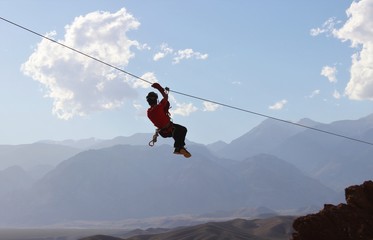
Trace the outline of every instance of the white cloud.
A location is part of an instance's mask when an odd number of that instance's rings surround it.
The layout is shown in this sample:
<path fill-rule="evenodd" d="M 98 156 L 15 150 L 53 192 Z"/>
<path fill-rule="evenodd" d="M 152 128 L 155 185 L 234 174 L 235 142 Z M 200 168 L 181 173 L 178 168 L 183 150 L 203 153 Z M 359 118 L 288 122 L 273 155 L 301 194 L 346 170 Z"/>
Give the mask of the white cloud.
<path fill-rule="evenodd" d="M 172 63 L 174 64 L 178 64 L 179 63 L 183 60 L 195 58 L 194 59 L 202 60 L 206 60 L 208 58 L 208 54 L 203 54 L 199 52 L 197 52 L 190 48 L 175 51 L 173 48 L 169 47 L 167 43 L 163 43 L 160 47 L 160 51 L 154 54 L 153 59 L 154 61 L 158 61 L 164 58 L 169 55 L 172 55 L 172 59 L 173 59 Z"/>
<path fill-rule="evenodd" d="M 362 0 L 358 1 L 354 1 L 346 12 L 348 17 L 348 19 L 341 29 L 335 29 L 333 32 L 334 36 L 344 41 L 350 41 L 352 47 L 355 47 L 358 51 L 352 57 L 352 64 L 350 70 L 350 79 L 345 89 L 345 93 L 350 99 L 359 100 L 373 100 L 373 0 Z"/>
<path fill-rule="evenodd" d="M 172 94 L 169 94 L 169 99 L 171 107 L 170 111 L 171 115 L 189 116 L 192 113 L 198 110 L 197 106 L 196 108 L 192 103 L 182 103 L 178 102 Z"/>
<path fill-rule="evenodd" d="M 157 61 L 165 57 L 166 55 L 166 54 L 162 52 L 159 52 L 155 54 L 153 58 L 154 61 Z"/>
<path fill-rule="evenodd" d="M 204 111 L 212 112 L 217 110 L 219 107 L 219 105 L 211 102 L 204 101 L 203 104 L 204 107 L 203 110 Z"/>
<path fill-rule="evenodd" d="M 146 44 L 137 44 L 136 47 L 138 50 L 151 50 L 151 48 L 148 44 L 144 43 Z"/>
<path fill-rule="evenodd" d="M 321 71 L 321 75 L 326 77 L 329 81 L 329 82 L 334 83 L 338 82 L 337 81 L 336 75 L 337 71 L 336 67 L 324 66 Z"/>
<path fill-rule="evenodd" d="M 158 81 L 154 73 L 152 72 L 148 72 L 144 74 L 139 78 L 146 80 L 144 81 L 143 81 L 139 79 L 134 81 L 132 86 L 135 88 L 149 88 L 151 85 L 148 82 L 151 82 L 153 83 L 158 82 Z"/>
<path fill-rule="evenodd" d="M 133 107 L 140 112 L 144 112 L 145 107 L 141 104 L 136 101 L 133 102 Z"/>
<path fill-rule="evenodd" d="M 321 28 L 320 27 L 311 29 L 310 31 L 310 35 L 313 36 L 317 36 L 324 33 L 328 36 L 334 31 L 335 27 L 335 25 L 341 22 L 342 21 L 338 21 L 333 17 L 331 18 L 328 19 L 328 20 L 324 22 Z"/>
<path fill-rule="evenodd" d="M 75 116 L 82 116 L 97 111 L 115 108 L 121 106 L 126 99 L 134 99 L 138 93 L 133 89 L 134 79 L 118 71 L 47 40 L 43 38 L 30 57 L 21 67 L 22 72 L 26 75 L 41 83 L 46 93 L 46 97 L 53 98 L 53 113 L 62 119 L 69 119 Z M 105 12 L 93 12 L 83 16 L 76 17 L 73 22 L 65 27 L 64 38 L 57 41 L 116 66 L 126 66 L 134 55 L 130 48 L 144 48 L 148 47 L 126 37 L 128 31 L 137 29 L 140 24 L 136 19 L 123 8 L 115 13 Z M 49 36 L 57 36 L 52 31 Z"/>
<path fill-rule="evenodd" d="M 284 100 L 279 101 L 274 104 L 270 106 L 269 105 L 269 109 L 274 110 L 279 110 L 283 109 L 283 107 L 287 104 L 287 100 L 283 99 Z"/>
<path fill-rule="evenodd" d="M 335 90 L 334 89 L 333 96 L 335 99 L 340 99 L 341 97 L 341 93 L 340 95 L 339 91 Z"/>
<path fill-rule="evenodd" d="M 319 89 L 317 89 L 313 91 L 312 92 L 309 96 L 305 97 L 307 98 L 313 98 L 318 95 L 319 95 L 321 91 Z"/>
<path fill-rule="evenodd" d="M 154 55 L 153 60 L 156 61 L 157 61 L 167 56 L 168 55 L 173 53 L 173 49 L 169 47 L 168 46 L 166 43 L 163 43 L 160 48 L 161 49 L 160 52 L 158 52 Z"/>
<path fill-rule="evenodd" d="M 172 109 L 170 110 L 171 114 L 179 115 L 184 116 L 188 116 L 192 113 L 198 110 L 192 103 L 177 103 L 175 109 Z"/>
<path fill-rule="evenodd" d="M 175 53 L 175 57 L 173 58 L 173 62 L 174 64 L 178 64 L 181 60 L 194 58 L 197 59 L 204 60 L 208 58 L 208 54 L 203 54 L 199 52 L 195 52 L 193 49 L 187 48 L 189 49 L 179 50 L 178 49 L 177 53 Z"/>

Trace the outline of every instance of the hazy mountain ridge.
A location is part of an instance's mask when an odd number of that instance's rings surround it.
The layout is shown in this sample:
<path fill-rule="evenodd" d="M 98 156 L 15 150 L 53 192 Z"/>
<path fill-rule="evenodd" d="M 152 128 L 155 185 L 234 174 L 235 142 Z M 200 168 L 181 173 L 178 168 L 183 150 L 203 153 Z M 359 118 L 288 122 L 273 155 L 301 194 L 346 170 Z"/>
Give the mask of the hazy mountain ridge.
<path fill-rule="evenodd" d="M 272 154 L 288 161 L 306 173 L 338 191 L 342 191 L 347 186 L 360 183 L 365 180 L 373 178 L 371 172 L 366 170 L 371 169 L 368 163 L 373 150 L 372 146 L 367 144 L 311 130 L 306 130 L 287 139 L 270 152 Z M 373 115 L 368 116 L 357 120 L 347 120 L 334 122 L 330 124 L 323 124 L 316 127 L 319 129 L 357 139 L 367 141 L 372 140 L 372 135 L 368 135 L 373 131 Z"/>
<path fill-rule="evenodd" d="M 247 133 L 241 136 L 234 140 L 230 143 L 225 145 L 220 143 L 219 148 L 211 148 L 212 151 L 218 155 L 233 159 L 242 160 L 248 157 L 253 156 L 264 153 L 271 153 L 271 150 L 275 148 L 287 139 L 299 133 L 303 132 L 307 128 L 302 128 L 301 126 L 311 127 L 315 127 L 321 124 L 310 119 L 304 118 L 294 124 L 299 124 L 300 126 L 290 124 L 290 122 L 285 122 L 279 121 L 272 119 L 267 119 L 251 130 Z M 210 145 L 215 146 L 215 143 Z"/>
<path fill-rule="evenodd" d="M 6 185 L 0 185 L 0 195 L 9 203 L 3 206 L 4 217 L 0 224 L 22 223 L 28 225 L 35 221 L 42 224 L 51 219 L 55 222 L 89 219 L 104 220 L 116 220 L 131 217 L 147 217 L 180 214 L 202 214 L 212 212 L 232 212 L 244 208 L 270 207 L 275 210 L 289 208 L 300 208 L 310 206 L 319 206 L 326 202 L 338 201 L 338 194 L 322 184 L 338 189 L 371 178 L 372 168 L 370 162 L 373 149 L 368 145 L 271 120 L 266 120 L 253 130 L 228 144 L 221 142 L 205 146 L 188 142 L 188 146 L 194 156 L 190 160 L 172 154 L 171 139 L 161 139 L 153 149 L 147 146 L 152 134 L 136 134 L 130 137 L 120 137 L 110 140 L 90 139 L 76 142 L 66 141 L 64 146 L 57 142 L 10 146 L 0 146 L 0 156 L 4 158 L 4 166 L 10 162 L 20 166 L 27 171 L 16 170 L 12 174 L 22 187 L 17 190 L 14 196 L 4 196 L 7 191 Z M 368 141 L 372 138 L 373 128 L 373 114 L 361 119 L 340 121 L 329 124 L 321 124 L 308 119 L 302 119 L 299 123 L 329 131 Z M 53 169 L 44 175 L 40 174 L 37 179 L 30 174 L 30 169 L 52 163 Z M 6 172 L 0 170 L 0 180 Z M 11 208 L 12 204 L 17 203 L 17 209 Z M 125 145 L 121 143 L 134 143 Z M 85 147 L 79 149 L 78 145 Z"/>
<path fill-rule="evenodd" d="M 54 144 L 36 143 L 31 144 L 11 145 L 0 145 L 0 170 L 6 169 L 6 168 L 14 166 L 19 166 L 26 170 L 32 170 L 38 166 L 47 166 L 54 167 L 62 161 L 80 152 L 81 150 L 76 148 L 60 145 Z"/>
<path fill-rule="evenodd" d="M 356 141 L 347 138 L 352 138 L 373 143 L 373 114 L 356 120 L 344 120 L 333 122 L 329 124 L 318 123 L 309 119 L 301 119 L 298 124 L 318 129 L 325 132 L 321 132 L 269 119 L 264 121 L 252 130 L 226 145 L 217 149 L 210 148 L 214 154 L 225 157 L 229 156 L 233 159 L 241 161 L 250 156 L 254 156 L 261 153 L 268 153 L 295 165 L 295 166 L 308 175 L 319 180 L 324 184 L 338 191 L 342 191 L 347 186 L 353 184 L 358 184 L 363 181 L 372 177 L 371 173 L 370 160 L 369 155 L 373 154 L 371 145 Z M 346 136 L 346 138 L 334 136 L 333 133 L 341 135 Z"/>
<path fill-rule="evenodd" d="M 201 146 L 195 146 L 193 158 L 187 159 L 173 155 L 170 146 L 164 145 L 158 147 L 145 149 L 141 146 L 118 145 L 110 148 L 84 151 L 61 163 L 33 186 L 31 191 L 34 195 L 28 198 L 29 204 L 24 204 L 29 220 L 43 224 L 63 221 L 86 220 L 118 220 L 126 218 L 138 218 L 184 214 L 198 214 L 223 210 L 227 211 L 247 207 L 267 206 L 278 208 L 296 208 L 301 206 L 318 204 L 331 199 L 335 193 L 330 190 L 325 195 L 326 188 L 315 181 L 314 186 L 307 183 L 309 179 L 284 161 L 267 155 L 261 155 L 259 160 L 251 160 L 259 166 L 233 166 L 229 169 L 220 165 L 215 156 L 211 155 L 207 149 Z M 312 199 L 302 198 L 297 204 L 287 200 L 288 196 L 294 195 L 293 190 L 287 186 L 272 186 L 271 182 L 279 182 L 289 176 L 294 176 L 293 171 L 297 171 L 297 182 L 305 187 L 296 191 L 295 195 L 308 196 L 313 193 L 317 197 Z M 274 161 L 278 170 L 276 175 L 256 179 L 250 175 L 257 171 L 268 172 L 274 171 L 273 167 Z M 248 172 L 241 172 L 237 170 L 244 169 Z M 284 196 L 284 200 L 280 198 L 278 194 Z"/>
<path fill-rule="evenodd" d="M 105 139 L 107 140 L 102 139 L 90 138 L 78 140 L 73 140 L 71 139 L 59 141 L 51 140 L 45 140 L 37 142 L 40 143 L 55 145 L 59 145 L 79 149 L 82 151 L 92 149 L 97 149 L 111 147 L 117 145 L 131 145 L 138 146 L 136 145 L 143 146 L 148 145 L 148 142 L 152 139 L 153 133 L 137 133 L 130 136 L 118 136 L 112 139 Z M 161 140 L 162 138 L 158 138 L 162 145 L 166 142 Z"/>
<path fill-rule="evenodd" d="M 188 227 L 181 227 L 174 229 L 159 229 L 137 230 L 126 234 L 117 238 L 101 235 L 83 238 L 80 240 L 107 240 L 111 239 L 116 240 L 124 239 L 129 240 L 157 240 L 186 239 L 212 239 L 253 240 L 263 240 L 267 239 L 286 240 L 291 236 L 292 230 L 291 225 L 294 217 L 282 216 L 284 217 L 277 217 L 262 219 L 251 220 L 241 219 L 237 219 L 221 222 L 211 222 Z M 158 231 L 161 233 L 153 233 Z"/>
<path fill-rule="evenodd" d="M 293 165 L 283 160 L 273 156 L 265 154 L 261 154 L 247 159 L 239 163 L 235 166 L 242 177 L 242 182 L 253 189 L 257 189 L 257 194 L 249 195 L 251 201 L 255 198 L 265 206 L 274 209 L 284 209 L 299 208 L 303 206 L 309 206 L 317 203 L 321 199 L 328 202 L 333 202 L 335 192 L 324 186 L 318 181 L 310 177 L 306 176 L 298 169 Z M 317 189 L 317 195 L 312 189 Z M 276 197 L 276 202 L 271 199 Z M 281 203 L 281 205 L 276 205 L 277 203 Z"/>
<path fill-rule="evenodd" d="M 304 130 L 296 126 L 295 127 L 283 122 L 279 122 L 272 119 L 267 119 L 247 133 L 238 138 L 234 140 L 229 144 L 228 143 L 225 147 L 221 147 L 216 153 L 217 155 L 229 158 L 238 160 L 242 160 L 248 157 L 263 153 L 269 153 L 271 149 L 279 144 L 286 139 Z"/>

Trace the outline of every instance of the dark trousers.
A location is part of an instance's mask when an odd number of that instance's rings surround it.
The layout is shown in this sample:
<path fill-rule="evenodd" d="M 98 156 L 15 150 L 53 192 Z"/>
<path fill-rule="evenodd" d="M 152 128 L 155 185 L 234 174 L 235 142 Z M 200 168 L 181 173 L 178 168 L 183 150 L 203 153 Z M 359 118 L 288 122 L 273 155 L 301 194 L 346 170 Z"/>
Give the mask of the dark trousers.
<path fill-rule="evenodd" d="M 166 128 L 161 130 L 159 133 L 162 137 L 166 138 L 173 137 L 174 141 L 175 141 L 174 146 L 176 148 L 181 148 L 185 146 L 185 139 L 187 132 L 187 128 L 181 125 L 173 123 L 172 123 Z"/>
<path fill-rule="evenodd" d="M 172 136 L 175 141 L 174 146 L 176 148 L 180 148 L 185 146 L 185 139 L 187 132 L 187 128 L 181 125 L 177 124 L 174 123 L 173 126 L 174 127 Z"/>

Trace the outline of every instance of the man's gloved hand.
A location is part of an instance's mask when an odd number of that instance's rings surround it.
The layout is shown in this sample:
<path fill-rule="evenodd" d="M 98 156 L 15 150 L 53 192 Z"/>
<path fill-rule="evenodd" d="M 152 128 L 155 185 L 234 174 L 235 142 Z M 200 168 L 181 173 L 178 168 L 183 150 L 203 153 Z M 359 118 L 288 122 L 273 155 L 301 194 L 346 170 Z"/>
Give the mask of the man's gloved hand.
<path fill-rule="evenodd" d="M 163 87 L 158 83 L 154 83 L 151 85 L 154 89 L 155 88 L 162 92 L 163 91 L 164 91 Z"/>

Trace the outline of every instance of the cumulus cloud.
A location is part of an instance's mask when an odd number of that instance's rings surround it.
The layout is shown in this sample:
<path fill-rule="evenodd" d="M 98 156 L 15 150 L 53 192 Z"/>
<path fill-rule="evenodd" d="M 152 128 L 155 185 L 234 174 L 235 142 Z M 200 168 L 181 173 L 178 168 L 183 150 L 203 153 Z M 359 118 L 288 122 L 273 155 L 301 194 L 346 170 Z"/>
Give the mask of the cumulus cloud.
<path fill-rule="evenodd" d="M 140 78 L 146 81 L 138 80 L 134 82 L 133 83 L 133 87 L 136 88 L 148 88 L 150 86 L 149 82 L 156 83 L 154 82 L 158 82 L 157 77 L 156 79 L 155 73 L 151 72 L 146 72 L 148 73 L 143 74 Z"/>
<path fill-rule="evenodd" d="M 204 107 L 203 110 L 204 111 L 212 112 L 217 110 L 219 107 L 219 105 L 211 102 L 204 101 L 203 104 Z"/>
<path fill-rule="evenodd" d="M 153 58 L 154 61 L 157 61 L 167 56 L 168 55 L 173 53 L 173 49 L 169 47 L 166 43 L 163 43 L 160 48 L 160 51 L 155 54 Z"/>
<path fill-rule="evenodd" d="M 340 23 L 341 23 L 341 21 L 337 21 L 336 18 L 332 17 L 333 18 L 330 18 L 322 24 L 322 27 L 320 27 L 314 28 L 310 30 L 310 35 L 313 36 L 317 36 L 321 34 L 325 34 L 328 36 L 330 36 L 334 30 L 336 25 Z"/>
<path fill-rule="evenodd" d="M 373 100 L 373 0 L 362 0 L 358 1 L 354 1 L 346 12 L 348 17 L 348 19 L 340 29 L 334 29 L 333 32 L 334 36 L 344 41 L 350 41 L 352 47 L 356 48 L 357 52 L 352 57 L 352 64 L 350 70 L 350 79 L 345 89 L 345 93 L 350 99 L 359 100 Z"/>
<path fill-rule="evenodd" d="M 160 47 L 160 51 L 154 54 L 153 59 L 154 61 L 158 61 L 166 57 L 166 56 L 171 55 L 173 60 L 172 61 L 173 64 L 177 64 L 181 62 L 182 60 L 191 59 L 205 60 L 208 58 L 208 54 L 203 54 L 199 52 L 197 52 L 190 48 L 185 49 L 181 50 L 174 50 L 173 48 L 169 47 L 167 43 L 163 43 Z"/>
<path fill-rule="evenodd" d="M 322 68 L 321 75 L 326 77 L 329 81 L 329 82 L 334 83 L 338 82 L 337 81 L 336 75 L 337 71 L 336 67 L 325 66 Z"/>
<path fill-rule="evenodd" d="M 208 54 L 203 54 L 199 52 L 195 52 L 193 49 L 187 48 L 189 49 L 179 50 L 178 49 L 177 53 L 175 53 L 175 57 L 173 58 L 173 62 L 174 64 L 178 64 L 181 60 L 194 58 L 197 59 L 204 60 L 208 58 Z"/>
<path fill-rule="evenodd" d="M 284 100 L 279 101 L 274 104 L 270 106 L 269 105 L 269 109 L 274 110 L 279 110 L 283 109 L 283 107 L 287 104 L 287 100 L 283 99 Z"/>
<path fill-rule="evenodd" d="M 116 108 L 122 105 L 126 99 L 134 99 L 137 94 L 134 87 L 143 87 L 137 81 L 118 71 L 47 40 L 43 38 L 30 57 L 21 67 L 21 71 L 26 75 L 41 83 L 46 93 L 45 97 L 53 98 L 53 113 L 62 119 L 69 119 L 75 116 L 83 116 L 96 111 Z M 56 41 L 71 47 L 116 66 L 125 67 L 134 56 L 131 48 L 146 48 L 148 46 L 127 38 L 126 33 L 131 30 L 136 30 L 141 24 L 123 8 L 114 13 L 106 12 L 93 12 L 83 16 L 76 17 L 73 22 L 65 27 L 65 33 L 63 38 Z M 58 35 L 52 31 L 48 36 L 54 38 Z"/>
<path fill-rule="evenodd" d="M 195 112 L 199 109 L 196 107 L 191 103 L 182 103 L 178 102 L 172 94 L 169 94 L 169 99 L 171 106 L 170 113 L 173 115 L 188 116 L 194 112 Z"/>
<path fill-rule="evenodd" d="M 171 113 L 172 114 L 184 116 L 188 116 L 192 113 L 198 110 L 192 103 L 177 103 L 175 109 L 170 111 Z"/>

